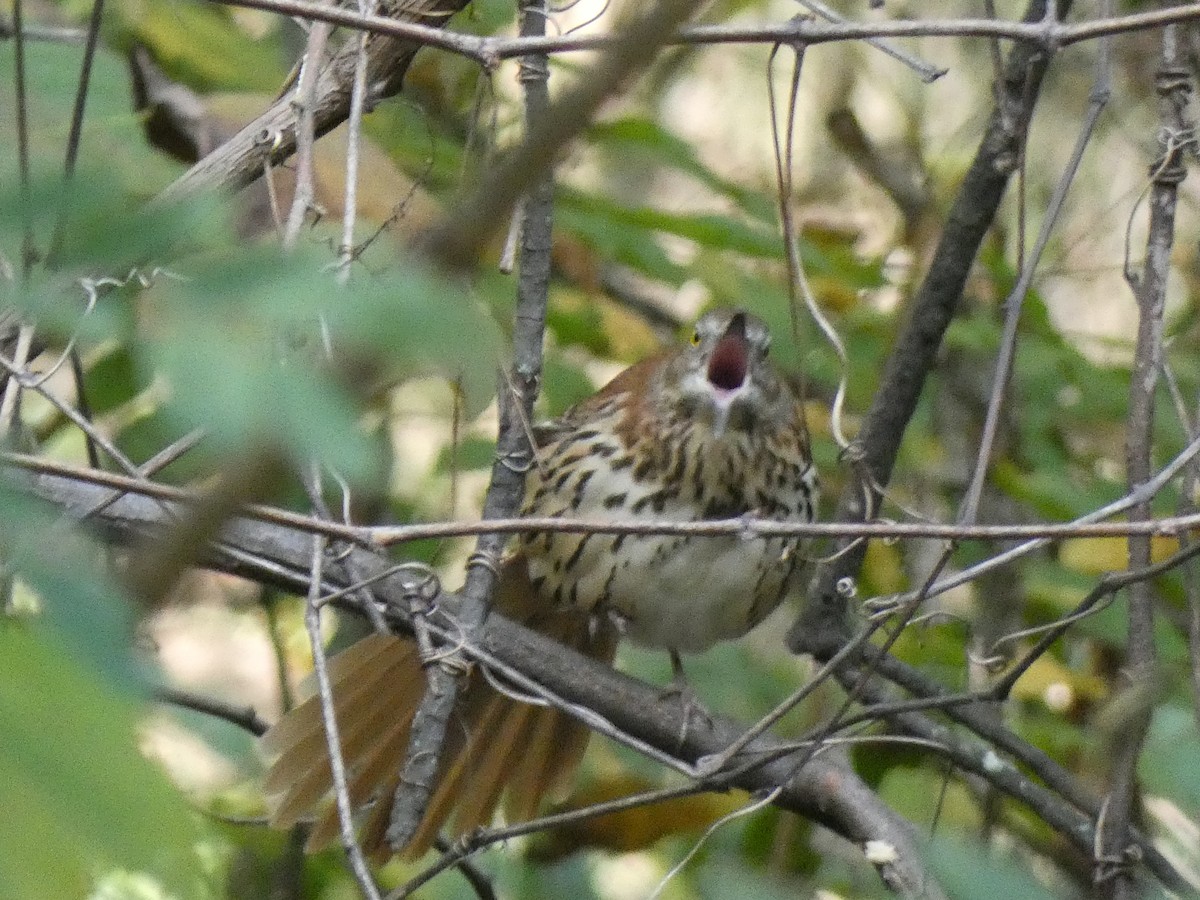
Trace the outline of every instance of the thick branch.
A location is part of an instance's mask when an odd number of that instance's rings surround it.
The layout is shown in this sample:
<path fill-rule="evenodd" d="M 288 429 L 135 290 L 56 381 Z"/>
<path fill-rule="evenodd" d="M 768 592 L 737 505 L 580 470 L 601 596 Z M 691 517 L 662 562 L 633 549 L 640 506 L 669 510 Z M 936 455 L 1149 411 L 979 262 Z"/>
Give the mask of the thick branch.
<path fill-rule="evenodd" d="M 741 735 L 745 725 L 716 716 L 707 727 L 690 717 L 684 703 L 666 702 L 657 688 L 629 677 L 492 613 L 483 628 L 478 643 L 463 648 L 471 657 L 489 656 L 551 690 L 566 702 L 590 710 L 664 754 L 690 763 L 722 750 Z M 941 896 L 933 882 L 924 873 L 910 824 L 887 807 L 844 761 L 828 753 L 811 760 L 789 783 L 792 768 L 786 757 L 741 773 L 717 786 L 734 786 L 753 791 L 783 787 L 776 804 L 820 823 L 862 848 L 870 841 L 896 850 L 875 857 L 882 878 L 894 889 L 908 896 Z M 219 542 L 207 548 L 201 559 L 208 566 L 303 594 L 307 589 L 311 536 L 304 531 L 237 518 L 229 522 Z M 155 533 L 181 511 L 175 505 L 129 494 L 94 516 L 92 521 L 107 542 L 131 546 L 147 533 Z M 32 492 L 71 513 L 87 509 L 109 496 L 108 489 L 44 474 L 26 481 Z M 387 557 L 359 548 L 349 550 L 345 559 L 327 568 L 322 593 L 332 593 L 350 586 L 346 568 L 370 578 L 384 576 L 394 565 Z M 403 617 L 406 606 L 401 579 L 383 577 L 374 592 L 392 614 Z M 780 755 L 784 745 L 767 737 L 751 743 L 737 760 Z M 438 600 L 441 608 L 456 614 L 459 600 L 448 594 Z M 679 745 L 687 721 L 687 740 Z"/>
<path fill-rule="evenodd" d="M 193 194 L 222 187 L 234 190 L 245 186 L 260 176 L 266 163 L 278 166 L 295 152 L 301 111 L 290 84 L 266 111 L 170 185 L 156 198 L 156 202 L 169 202 Z M 359 44 L 349 40 L 318 74 L 314 94 L 316 101 L 312 112 L 315 134 L 322 135 L 341 124 L 349 115 Z M 397 92 L 409 65 L 422 44 L 418 40 L 374 34 L 366 43 L 367 82 L 373 103 Z M 391 19 L 443 27 L 452 15 L 466 6 L 468 0 L 431 0 L 427 3 L 408 2 L 391 11 Z"/>
<path fill-rule="evenodd" d="M 879 388 L 856 441 L 871 501 L 865 504 L 863 485 L 851 483 L 843 493 L 835 516 L 840 521 L 860 521 L 873 515 L 883 487 L 888 484 L 904 433 L 935 362 L 946 330 L 956 310 L 969 273 L 980 246 L 995 217 L 1022 147 L 1051 54 L 1031 45 L 1017 45 L 1010 52 L 987 130 L 956 198 L 930 268 L 911 305 L 910 316 L 890 356 Z M 857 576 L 865 554 L 866 544 L 842 541 L 835 561 L 820 571 L 806 607 L 787 636 L 790 648 L 828 658 L 848 636 L 847 596 L 836 589 L 840 581 Z M 1025 15 L 1026 23 L 1044 20 L 1045 0 L 1033 0 Z M 1069 9 L 1070 0 L 1057 0 L 1060 18 Z"/>
<path fill-rule="evenodd" d="M 501 413 L 495 460 L 483 510 L 483 520 L 511 517 L 518 512 L 524 493 L 525 474 L 534 459 L 528 426 L 540 387 L 550 265 L 553 183 L 552 167 L 547 166 L 526 198 L 523 210 L 523 237 L 514 321 L 513 365 L 500 389 Z M 458 697 L 459 652 L 452 647 L 439 655 L 439 663 L 426 667 L 427 690 L 414 720 L 402 775 L 399 781 L 387 836 L 393 848 L 406 846 L 418 829 L 436 781 L 445 734 Z M 509 536 L 503 532 L 481 533 L 468 565 L 460 623 L 465 640 L 475 641 L 488 614 L 499 577 L 499 560 Z M 526 87 L 526 129 L 532 133 L 548 105 L 548 63 L 544 55 L 523 61 L 521 71 Z M 522 34 L 544 34 L 547 14 L 543 0 L 526 0 L 521 6 Z"/>

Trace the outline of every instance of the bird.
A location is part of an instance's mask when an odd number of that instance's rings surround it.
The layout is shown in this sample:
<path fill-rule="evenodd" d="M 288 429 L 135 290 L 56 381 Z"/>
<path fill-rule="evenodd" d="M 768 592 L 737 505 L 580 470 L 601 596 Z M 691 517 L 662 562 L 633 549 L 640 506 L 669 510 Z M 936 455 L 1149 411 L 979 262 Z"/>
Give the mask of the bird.
<path fill-rule="evenodd" d="M 769 361 L 770 333 L 763 320 L 743 309 L 717 308 L 699 318 L 689 341 L 638 362 L 555 420 L 533 427 L 536 462 L 528 471 L 522 515 L 608 521 L 691 522 L 751 515 L 789 522 L 813 522 L 819 493 L 800 385 Z M 791 536 L 566 533 L 534 530 L 522 534 L 501 567 L 493 609 L 586 655 L 612 663 L 620 639 L 678 654 L 695 653 L 748 632 L 800 587 L 804 542 Z M 385 837 L 413 716 L 424 693 L 424 680 L 415 642 L 398 636 L 374 634 L 332 657 L 329 667 L 351 802 L 361 810 L 358 841 L 368 856 L 381 861 L 396 852 L 415 859 L 428 850 L 445 826 L 455 837 L 489 824 L 502 801 L 508 821 L 525 821 L 535 816 L 544 797 L 566 788 L 590 736 L 587 727 L 553 707 L 527 705 L 500 693 L 475 671 L 468 676 L 446 738 L 440 769 L 423 821 L 405 848 L 392 848 Z M 313 821 L 305 849 L 316 852 L 339 836 L 319 700 L 311 695 L 281 718 L 262 739 L 272 762 L 264 785 L 270 824 L 282 828 Z"/>

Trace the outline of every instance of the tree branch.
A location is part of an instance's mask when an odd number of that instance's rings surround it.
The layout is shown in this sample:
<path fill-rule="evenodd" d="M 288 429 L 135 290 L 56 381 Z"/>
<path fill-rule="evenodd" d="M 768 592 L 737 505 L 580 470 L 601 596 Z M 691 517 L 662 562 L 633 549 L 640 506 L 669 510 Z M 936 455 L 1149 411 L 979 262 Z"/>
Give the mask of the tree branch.
<path fill-rule="evenodd" d="M 1178 184 L 1186 177 L 1183 152 L 1194 142 L 1186 110 L 1192 88 L 1187 68 L 1180 67 L 1176 25 L 1163 30 L 1160 63 L 1155 79 L 1159 99 L 1161 156 L 1151 171 L 1149 234 L 1143 272 L 1136 276 L 1127 262 L 1126 275 L 1138 303 L 1139 315 L 1126 433 L 1126 470 L 1129 486 L 1136 488 L 1151 478 L 1156 385 L 1162 364 L 1164 315 L 1167 281 L 1174 234 Z M 1130 585 L 1125 670 L 1130 683 L 1122 695 L 1131 706 L 1120 725 L 1119 733 L 1110 736 L 1113 761 L 1094 873 L 1095 883 L 1102 897 L 1121 900 L 1141 895 L 1130 862 L 1131 824 L 1136 811 L 1137 765 L 1154 706 L 1153 680 L 1157 656 L 1154 635 L 1154 592 L 1151 584 L 1143 580 Z M 1151 564 L 1150 537 L 1129 537 L 1129 569 L 1145 568 Z M 1131 510 L 1130 519 L 1144 519 L 1154 515 L 1148 499 Z"/>
<path fill-rule="evenodd" d="M 523 209 L 522 240 L 514 328 L 513 365 L 499 386 L 501 414 L 494 462 L 482 514 L 483 521 L 516 515 L 524 495 L 525 474 L 535 460 L 529 427 L 541 382 L 543 344 L 549 284 L 554 179 L 552 167 L 546 166 L 526 197 Z M 436 781 L 444 735 L 458 697 L 458 674 L 466 669 L 454 644 L 437 652 L 438 663 L 425 666 L 427 689 L 414 720 L 403 770 L 397 789 L 387 836 L 393 848 L 406 846 L 418 829 Z M 488 615 L 499 577 L 500 558 L 509 536 L 502 532 L 480 533 L 474 553 L 469 557 L 459 620 L 465 640 L 475 641 Z M 526 132 L 534 133 L 549 104 L 547 59 L 540 56 L 522 61 L 521 72 L 526 94 Z M 544 2 L 525 0 L 521 6 L 521 32 L 533 35 L 544 33 L 547 14 Z"/>
<path fill-rule="evenodd" d="M 1020 153 L 1051 55 L 1037 46 L 1022 44 L 1011 49 L 987 130 L 955 200 L 928 273 L 912 301 L 910 316 L 887 362 L 881 383 L 854 444 L 861 482 L 849 484 L 840 499 L 835 518 L 839 521 L 860 521 L 874 516 L 884 486 L 888 484 L 904 433 L 933 367 L 945 332 L 955 312 L 978 249 L 991 226 Z M 827 658 L 848 638 L 848 601 L 837 585 L 857 575 L 866 552 L 865 542 L 839 541 L 835 546 L 835 561 L 819 570 L 806 605 L 787 636 L 791 650 Z M 1028 23 L 1044 20 L 1046 0 L 1032 0 L 1023 20 Z M 1057 0 L 1060 17 L 1070 7 L 1070 0 Z"/>
<path fill-rule="evenodd" d="M 478 643 L 464 643 L 463 650 L 482 666 L 492 660 L 549 689 L 567 704 L 567 711 L 589 710 L 687 768 L 703 757 L 717 753 L 740 736 L 745 725 L 716 716 L 707 728 L 692 716 L 683 747 L 679 742 L 688 713 L 684 703 L 664 701 L 658 688 L 641 682 L 492 613 L 483 627 Z M 939 897 L 940 892 L 924 870 L 910 824 L 883 803 L 844 761 L 828 753 L 813 759 L 796 775 L 786 757 L 713 782 L 716 789 L 734 786 L 753 791 L 783 787 L 776 804 L 818 822 L 860 847 L 889 847 L 896 852 L 872 856 L 886 884 L 906 895 Z M 228 522 L 219 541 L 204 550 L 203 564 L 298 593 L 307 592 L 312 536 L 297 529 L 238 518 Z M 379 580 L 375 592 L 397 623 L 410 630 L 400 579 L 386 577 L 395 563 L 377 552 L 355 547 L 324 569 L 323 595 L 351 587 L 347 569 Z M 128 494 L 91 518 L 106 541 L 127 547 L 147 533 L 155 533 L 181 511 L 176 505 Z M 110 495 L 108 489 L 50 474 L 21 479 L 28 490 L 69 512 L 90 508 Z M 751 743 L 734 762 L 778 756 L 788 748 L 765 736 Z M 437 604 L 452 616 L 459 611 L 459 598 L 443 594 Z"/>
<path fill-rule="evenodd" d="M 161 192 L 154 202 L 167 203 L 199 192 L 222 188 L 236 190 L 250 183 L 262 174 L 265 165 L 279 165 L 295 153 L 301 111 L 290 84 L 266 111 Z M 347 42 L 317 74 L 312 96 L 316 99 L 308 111 L 312 117 L 315 136 L 323 135 L 345 121 L 349 115 L 356 67 L 360 48 L 357 40 Z M 413 57 L 423 44 L 413 38 L 373 34 L 366 47 L 366 80 L 370 90 L 372 104 L 397 92 Z M 468 0 L 430 0 L 430 3 L 404 2 L 390 16 L 401 22 L 421 23 L 434 27 L 443 27 L 452 15 L 466 6 Z"/>

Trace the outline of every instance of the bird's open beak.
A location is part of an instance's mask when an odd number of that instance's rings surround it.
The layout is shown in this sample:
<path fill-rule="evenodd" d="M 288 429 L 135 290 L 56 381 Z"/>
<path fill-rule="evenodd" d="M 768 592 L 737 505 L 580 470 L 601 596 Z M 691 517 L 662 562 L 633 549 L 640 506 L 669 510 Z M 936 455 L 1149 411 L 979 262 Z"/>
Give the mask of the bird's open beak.
<path fill-rule="evenodd" d="M 737 312 L 732 317 L 725 332 L 714 347 L 708 363 L 706 377 L 712 389 L 713 411 L 712 430 L 715 437 L 722 437 L 727 427 L 732 406 L 736 395 L 744 385 L 748 376 L 750 348 L 745 332 L 745 315 Z"/>

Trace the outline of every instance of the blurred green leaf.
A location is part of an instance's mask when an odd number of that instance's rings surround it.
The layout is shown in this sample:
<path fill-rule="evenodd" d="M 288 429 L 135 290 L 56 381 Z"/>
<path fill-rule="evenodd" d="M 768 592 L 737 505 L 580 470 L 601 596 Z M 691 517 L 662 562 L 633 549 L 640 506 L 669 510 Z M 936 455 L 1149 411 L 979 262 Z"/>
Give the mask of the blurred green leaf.
<path fill-rule="evenodd" d="M 1172 705 L 1161 705 L 1156 709 L 1143 753 L 1139 761 L 1139 771 L 1148 792 L 1159 794 L 1188 808 L 1193 817 L 1200 813 L 1200 736 L 1193 711 Z"/>
<path fill-rule="evenodd" d="M 6 513 L 0 517 L 0 552 L 15 576 L 28 585 L 41 602 L 41 617 L 56 633 L 56 640 L 95 676 L 102 676 L 108 688 L 130 694 L 142 690 L 144 673 L 127 650 L 133 635 L 131 609 L 104 565 L 104 552 L 73 529 L 73 520 L 5 484 L 0 484 L 0 502 Z"/>
<path fill-rule="evenodd" d="M 741 253 L 753 257 L 778 257 L 781 252 L 780 240 L 773 230 L 749 224 L 735 217 L 719 214 L 689 214 L 673 213 L 646 207 L 630 208 L 593 193 L 585 196 L 566 188 L 560 188 L 559 193 L 562 202 L 573 207 L 585 207 L 595 216 L 604 218 L 612 228 L 635 228 L 650 232 L 662 232 L 683 237 L 703 245 Z"/>
<path fill-rule="evenodd" d="M 165 778 L 135 749 L 135 712 L 127 700 L 112 692 L 79 655 L 44 633 L 35 635 L 10 623 L 0 626 L 0 657 L 5 660 L 4 678 L 0 679 L 0 717 L 5 723 L 4 741 L 0 742 L 0 800 L 5 810 L 0 822 L 0 895 L 11 900 L 40 900 L 47 897 L 81 897 L 100 874 L 115 868 L 152 871 L 177 897 L 198 896 L 191 846 L 196 837 L 192 811 Z"/>
<path fill-rule="evenodd" d="M 119 0 L 110 7 L 106 22 L 106 35 L 110 44 L 126 53 L 136 42 L 147 46 L 167 73 L 198 88 L 279 92 L 291 63 L 278 42 L 264 37 L 278 33 L 279 27 L 270 15 L 229 9 L 213 4 L 179 4 L 164 0 Z M 256 36 L 242 23 L 251 18 L 257 19 L 261 36 Z"/>
<path fill-rule="evenodd" d="M 593 248 L 598 255 L 608 260 L 624 264 L 652 278 L 674 285 L 681 284 L 686 276 L 686 269 L 672 261 L 658 243 L 640 230 L 633 230 L 613 222 L 602 205 L 593 209 L 590 196 L 568 194 L 556 208 L 555 219 L 558 227 L 574 233 L 580 240 Z"/>
<path fill-rule="evenodd" d="M 141 122 L 132 107 L 128 69 L 123 58 L 102 46 L 97 49 L 89 85 L 88 99 L 79 154 L 79 177 L 74 185 L 90 191 L 88 172 L 96 173 L 110 188 L 119 188 L 129 195 L 146 199 L 178 173 L 180 166 L 147 146 L 142 136 Z M 78 87 L 81 53 L 78 45 L 44 41 L 30 41 L 25 44 L 31 176 L 35 184 L 48 177 L 61 178 L 72 107 Z M 6 196 L 19 185 L 16 143 L 10 136 L 12 152 L 0 153 L 0 190 L 7 198 L 0 206 L 0 216 L 14 210 Z M 0 42 L 0 69 L 7 73 L 15 72 L 14 41 Z M 4 100 L 4 122 L 12 128 L 13 110 L 11 95 Z"/>
<path fill-rule="evenodd" d="M 547 353 L 544 364 L 542 396 L 545 398 L 548 416 L 552 417 L 562 414 L 568 408 L 591 394 L 594 390 L 594 385 L 586 373 L 559 354 L 552 351 Z"/>
<path fill-rule="evenodd" d="M 90 364 L 87 369 L 88 400 L 94 414 L 101 415 L 128 402 L 149 386 L 149 382 L 140 374 L 128 346 L 114 346 L 100 358 Z"/>
<path fill-rule="evenodd" d="M 989 858 L 980 848 L 950 837 L 938 837 L 929 846 L 927 855 L 935 876 L 950 898 L 988 898 L 992 900 L 1053 900 L 1054 895 L 1030 876 L 1028 866 L 1013 861 Z"/>
<path fill-rule="evenodd" d="M 630 166 L 640 156 L 650 164 L 674 168 L 691 176 L 716 193 L 734 199 L 744 212 L 769 225 L 774 225 L 776 214 L 775 200 L 722 177 L 701 162 L 693 146 L 686 141 L 671 133 L 662 125 L 649 118 L 631 116 L 608 122 L 593 123 L 588 130 L 588 138 L 601 148 L 610 151 L 621 166 Z"/>
<path fill-rule="evenodd" d="M 462 441 L 457 448 L 447 447 L 439 454 L 435 471 L 447 473 L 456 468 L 459 472 L 489 468 L 495 458 L 495 441 L 484 437 L 472 436 Z"/>
<path fill-rule="evenodd" d="M 161 407 L 135 417 L 121 427 L 114 437 L 118 448 L 137 464 L 144 462 L 175 441 L 184 436 L 185 432 L 170 414 Z M 155 474 L 155 480 L 170 484 L 182 485 L 191 480 L 205 476 L 209 471 L 204 467 L 213 461 L 214 455 L 206 452 L 202 444 L 199 449 L 183 456 Z"/>

